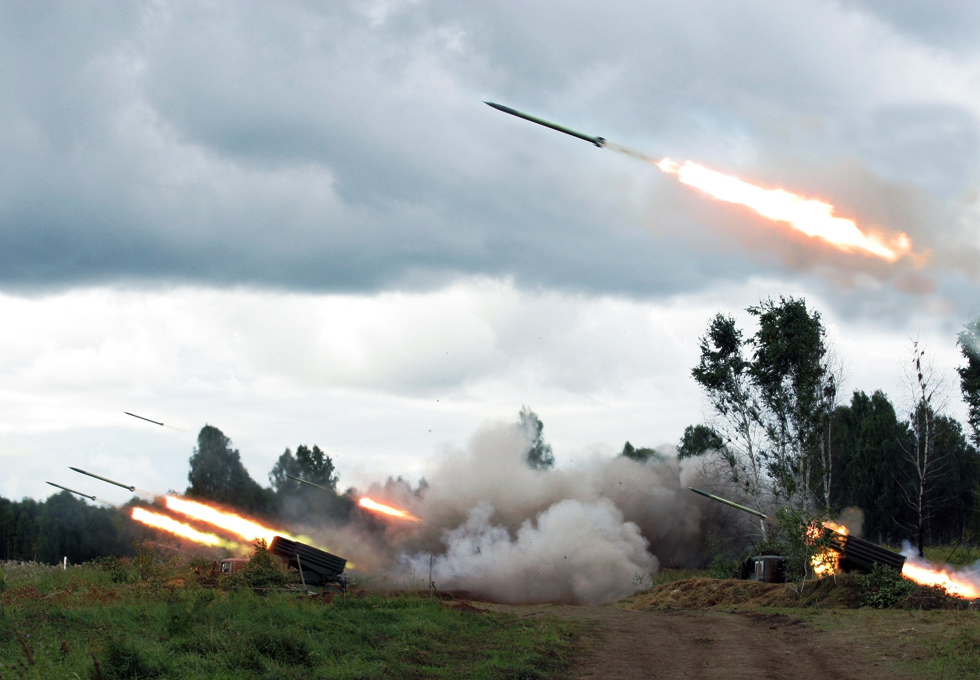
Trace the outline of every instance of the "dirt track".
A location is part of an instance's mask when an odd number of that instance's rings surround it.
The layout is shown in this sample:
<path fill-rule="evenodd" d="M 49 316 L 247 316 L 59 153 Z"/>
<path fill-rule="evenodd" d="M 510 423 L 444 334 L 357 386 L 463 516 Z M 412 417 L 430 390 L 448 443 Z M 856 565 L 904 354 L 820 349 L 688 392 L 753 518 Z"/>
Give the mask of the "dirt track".
<path fill-rule="evenodd" d="M 911 676 L 901 676 L 870 658 L 869 651 L 832 633 L 813 631 L 801 620 L 793 616 L 747 612 L 732 613 L 698 610 L 652 611 L 631 611 L 609 606 L 597 607 L 547 606 L 507 607 L 490 605 L 521 617 L 550 615 L 593 623 L 594 636 L 588 640 L 585 656 L 571 676 L 577 680 L 655 678 L 659 680 L 815 680 L 826 678 L 837 680 L 900 680 Z"/>

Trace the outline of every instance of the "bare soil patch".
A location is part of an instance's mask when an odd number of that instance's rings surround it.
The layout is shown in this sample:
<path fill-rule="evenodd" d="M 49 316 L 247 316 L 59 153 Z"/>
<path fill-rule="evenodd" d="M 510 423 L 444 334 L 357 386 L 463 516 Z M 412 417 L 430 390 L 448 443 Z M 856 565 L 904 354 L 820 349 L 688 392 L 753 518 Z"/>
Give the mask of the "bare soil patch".
<path fill-rule="evenodd" d="M 584 622 L 588 631 L 580 657 L 570 677 L 578 680 L 655 678 L 659 680 L 814 680 L 820 678 L 839 680 L 910 680 L 916 676 L 903 675 L 864 644 L 827 631 L 810 628 L 802 618 L 792 615 L 751 611 L 689 610 L 632 610 L 617 606 L 585 607 L 561 605 L 511 606 L 480 603 L 479 607 L 511 612 L 521 617 L 553 616 Z"/>

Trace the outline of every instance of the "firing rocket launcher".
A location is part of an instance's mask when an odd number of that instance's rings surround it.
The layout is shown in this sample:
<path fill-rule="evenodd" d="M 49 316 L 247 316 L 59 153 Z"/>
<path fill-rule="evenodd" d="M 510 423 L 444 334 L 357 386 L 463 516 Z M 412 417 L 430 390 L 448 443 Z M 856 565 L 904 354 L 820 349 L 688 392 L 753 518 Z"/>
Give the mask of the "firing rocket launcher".
<path fill-rule="evenodd" d="M 311 585 L 321 587 L 332 585 L 346 591 L 346 581 L 342 575 L 347 563 L 346 559 L 340 557 L 300 542 L 287 539 L 282 536 L 275 536 L 268 548 L 269 552 L 282 558 L 289 567 L 297 569 L 300 573 L 304 585 Z"/>
<path fill-rule="evenodd" d="M 858 571 L 869 574 L 876 563 L 895 569 L 901 573 L 906 559 L 903 555 L 887 549 L 853 535 L 842 533 L 824 525 L 820 535 L 830 549 L 837 554 L 837 566 L 844 571 Z M 689 487 L 690 490 L 700 495 L 761 518 L 765 522 L 766 514 L 760 511 L 752 509 L 716 495 L 694 488 Z"/>

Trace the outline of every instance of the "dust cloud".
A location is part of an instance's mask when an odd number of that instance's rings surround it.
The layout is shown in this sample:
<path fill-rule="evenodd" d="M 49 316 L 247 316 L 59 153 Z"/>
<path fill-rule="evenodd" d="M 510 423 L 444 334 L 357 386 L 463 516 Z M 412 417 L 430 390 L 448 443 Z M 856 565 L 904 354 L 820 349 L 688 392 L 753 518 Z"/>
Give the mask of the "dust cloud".
<path fill-rule="evenodd" d="M 418 488 L 398 479 L 363 490 L 370 498 L 402 508 L 422 519 L 418 524 L 371 517 L 317 537 L 331 545 L 343 546 L 343 554 L 377 580 L 403 587 L 428 585 L 429 576 L 439 590 L 463 590 L 473 596 L 509 603 L 555 602 L 596 604 L 627 596 L 647 586 L 661 566 L 698 566 L 704 558 L 708 532 L 720 530 L 725 519 L 714 512 L 702 512 L 704 501 L 687 490 L 687 486 L 713 487 L 711 480 L 704 477 L 702 460 L 679 461 L 672 455 L 657 456 L 642 463 L 622 456 L 596 455 L 573 466 L 547 470 L 531 469 L 524 458 L 532 443 L 528 433 L 515 425 L 495 424 L 480 429 L 465 448 L 446 450 Z"/>

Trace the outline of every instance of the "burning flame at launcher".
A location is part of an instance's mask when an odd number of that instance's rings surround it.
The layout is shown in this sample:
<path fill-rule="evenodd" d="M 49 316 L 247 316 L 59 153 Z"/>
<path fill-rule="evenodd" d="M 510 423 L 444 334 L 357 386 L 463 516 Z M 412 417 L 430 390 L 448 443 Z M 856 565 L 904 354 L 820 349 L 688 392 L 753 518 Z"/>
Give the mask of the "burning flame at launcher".
<path fill-rule="evenodd" d="M 261 540 L 270 545 L 273 537 L 280 536 L 293 541 L 309 542 L 305 537 L 295 537 L 285 532 L 268 527 L 232 512 L 200 502 L 174 496 L 167 496 L 164 500 L 167 509 L 201 523 L 209 525 L 218 531 L 236 536 L 250 543 Z M 214 534 L 201 531 L 190 525 L 163 514 L 136 507 L 130 513 L 133 519 L 142 523 L 168 532 L 176 536 L 204 545 L 240 549 L 242 545 Z"/>
<path fill-rule="evenodd" d="M 180 537 L 188 539 L 196 543 L 210 546 L 234 549 L 240 548 L 239 544 L 224 539 L 214 534 L 202 532 L 188 525 L 178 521 L 168 516 L 137 507 L 132 509 L 131 514 L 132 518 L 146 525 L 161 529 Z"/>
<path fill-rule="evenodd" d="M 271 528 L 239 514 L 201 502 L 175 496 L 167 496 L 163 499 L 167 509 L 201 523 L 209 525 L 219 532 L 233 535 L 249 543 L 263 539 L 268 546 L 276 536 L 303 543 L 310 543 L 310 538 L 297 537 L 283 531 Z M 134 520 L 202 545 L 224 547 L 235 550 L 242 548 L 241 544 L 209 532 L 205 532 L 167 515 L 141 508 L 133 508 L 130 514 Z M 398 519 L 416 522 L 422 521 L 408 512 L 363 497 L 357 502 L 360 506 L 372 512 Z"/>
<path fill-rule="evenodd" d="M 967 599 L 980 599 L 980 587 L 968 580 L 946 568 L 927 566 L 906 561 L 902 567 L 902 575 L 916 583 L 928 586 L 941 586 L 951 595 Z M 840 572 L 840 553 L 831 546 L 822 546 L 811 559 L 811 564 L 817 577 L 832 575 Z M 849 536 L 848 527 L 828 521 L 821 524 L 813 524 L 807 532 L 811 540 L 816 541 L 828 530 L 843 536 Z"/>

